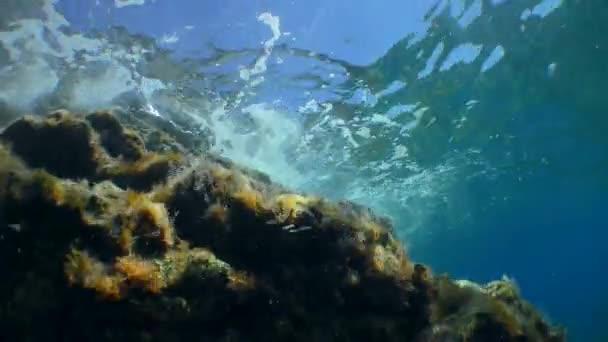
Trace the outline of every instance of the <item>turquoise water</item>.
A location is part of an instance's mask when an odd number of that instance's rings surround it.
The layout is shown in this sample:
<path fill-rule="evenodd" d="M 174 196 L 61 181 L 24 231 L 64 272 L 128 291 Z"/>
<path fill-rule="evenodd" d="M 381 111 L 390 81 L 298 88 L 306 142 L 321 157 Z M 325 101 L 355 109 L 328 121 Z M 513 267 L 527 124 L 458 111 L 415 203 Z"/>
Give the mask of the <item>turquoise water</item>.
<path fill-rule="evenodd" d="M 214 151 L 268 173 L 273 179 L 302 191 L 358 201 L 391 218 L 414 259 L 428 263 L 435 272 L 483 282 L 507 274 L 518 282 L 523 294 L 555 321 L 568 327 L 570 341 L 608 341 L 601 326 L 608 316 L 608 296 L 605 291 L 607 250 L 606 209 L 608 158 L 608 106 L 606 99 L 608 76 L 608 5 L 598 0 L 418 1 L 411 5 L 411 14 L 398 38 L 377 56 L 371 53 L 375 35 L 390 34 L 381 29 L 383 23 L 340 36 L 342 46 L 324 38 L 322 29 L 290 32 L 290 13 L 277 3 L 231 1 L 208 8 L 221 17 L 227 7 L 241 16 L 230 36 L 214 21 L 193 10 L 197 2 L 180 1 L 181 11 L 160 1 L 121 7 L 122 2 L 41 1 L 5 1 L 0 8 L 0 104 L 16 116 L 32 111 L 40 113 L 59 106 L 79 110 L 110 106 L 134 113 L 156 115 L 192 134 L 208 137 Z M 324 27 L 320 9 L 333 7 L 345 15 L 336 17 L 334 30 L 356 10 L 337 2 L 303 4 L 319 27 Z"/>

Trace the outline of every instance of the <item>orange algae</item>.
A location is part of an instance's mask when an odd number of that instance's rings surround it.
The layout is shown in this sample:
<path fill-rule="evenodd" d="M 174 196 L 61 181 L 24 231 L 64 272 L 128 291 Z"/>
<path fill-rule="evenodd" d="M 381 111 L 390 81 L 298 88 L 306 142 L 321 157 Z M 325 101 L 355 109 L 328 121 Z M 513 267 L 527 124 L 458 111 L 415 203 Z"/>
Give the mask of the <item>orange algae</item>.
<path fill-rule="evenodd" d="M 104 298 L 113 299 L 118 299 L 122 297 L 122 285 L 123 279 L 118 276 L 109 274 L 105 265 L 85 252 L 73 249 L 69 254 L 65 263 L 64 269 L 67 280 L 70 285 L 74 285 L 79 284 L 84 287 L 94 290 Z"/>
<path fill-rule="evenodd" d="M 158 293 L 166 286 L 160 272 L 160 266 L 154 262 L 136 257 L 127 256 L 118 258 L 114 264 L 114 269 L 125 276 L 127 281 L 137 286 L 144 288 L 153 293 Z"/>
<path fill-rule="evenodd" d="M 122 250 L 126 253 L 130 253 L 134 238 L 141 236 L 152 237 L 157 237 L 162 241 L 165 246 L 173 246 L 175 242 L 175 236 L 173 228 L 169 219 L 168 213 L 163 203 L 152 202 L 150 196 L 146 194 L 133 191 L 127 191 L 125 203 L 127 207 L 122 217 L 122 224 L 120 236 L 120 243 Z"/>
<path fill-rule="evenodd" d="M 386 258 L 385 251 L 383 247 L 379 245 L 375 245 L 377 246 L 373 246 L 372 250 L 371 265 L 370 265 L 372 270 L 381 273 L 385 271 L 385 264 Z"/>
<path fill-rule="evenodd" d="M 233 198 L 237 200 L 241 203 L 248 209 L 255 211 L 261 206 L 261 195 L 259 192 L 252 190 L 241 190 L 233 194 Z"/>
<path fill-rule="evenodd" d="M 255 286 L 255 281 L 254 277 L 250 275 L 245 272 L 241 271 L 230 270 L 227 275 L 228 281 L 228 287 L 234 290 L 244 290 L 253 289 Z"/>
<path fill-rule="evenodd" d="M 126 254 L 130 254 L 131 252 L 134 240 L 133 238 L 132 231 L 123 227 L 120 232 L 119 237 L 119 245 L 122 252 L 122 253 Z"/>
<path fill-rule="evenodd" d="M 112 299 L 116 300 L 122 298 L 123 294 L 122 290 L 123 278 L 116 276 L 104 275 L 93 279 L 89 287 L 93 288 L 105 298 Z"/>
<path fill-rule="evenodd" d="M 141 208 L 139 214 L 145 219 L 155 227 L 152 229 L 157 229 L 160 236 L 161 241 L 167 246 L 171 246 L 175 243 L 174 238 L 173 230 L 171 226 L 167 211 L 164 204 L 160 203 L 146 202 Z"/>
<path fill-rule="evenodd" d="M 215 203 L 208 208 L 206 212 L 206 217 L 208 218 L 212 218 L 216 220 L 221 223 L 225 223 L 227 222 L 228 214 L 228 209 L 223 205 L 219 203 Z"/>

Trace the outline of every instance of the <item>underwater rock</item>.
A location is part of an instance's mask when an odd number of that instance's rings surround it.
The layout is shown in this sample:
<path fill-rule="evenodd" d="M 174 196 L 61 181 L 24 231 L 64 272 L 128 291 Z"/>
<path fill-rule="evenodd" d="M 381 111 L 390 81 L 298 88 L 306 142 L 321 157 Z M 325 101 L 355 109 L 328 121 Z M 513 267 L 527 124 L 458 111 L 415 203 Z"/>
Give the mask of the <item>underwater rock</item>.
<path fill-rule="evenodd" d="M 121 156 L 128 160 L 137 160 L 143 157 L 145 153 L 145 149 L 143 141 L 138 134 L 131 130 L 124 129 L 122 125 L 119 123 L 118 119 L 108 112 L 96 112 L 86 116 L 87 121 L 91 124 L 92 128 L 99 134 L 100 139 L 100 143 L 112 157 L 117 157 Z"/>
<path fill-rule="evenodd" d="M 563 332 L 549 325 L 532 306 L 525 302 L 511 282 L 502 280 L 484 285 L 453 281 L 444 276 L 433 276 L 427 268 L 408 259 L 402 244 L 394 238 L 388 221 L 351 202 L 333 203 L 318 197 L 294 193 L 272 182 L 268 176 L 206 153 L 190 159 L 181 154 L 149 152 L 145 140 L 135 126 L 127 129 L 119 117 L 104 111 L 83 116 L 60 111 L 43 118 L 21 117 L 0 134 L 0 263 L 4 278 L 0 285 L 0 336 L 1 340 L 176 341 L 564 341 Z"/>
<path fill-rule="evenodd" d="M 192 118 L 190 121 L 182 120 L 181 124 L 167 118 L 158 116 L 154 113 L 149 111 L 144 104 L 138 106 L 126 105 L 120 105 L 113 113 L 120 117 L 121 124 L 126 127 L 136 130 L 143 139 L 148 150 L 158 152 L 169 152 L 190 153 L 199 154 L 208 150 L 214 140 L 213 133 L 207 128 L 202 127 L 198 128 L 193 128 L 200 126 Z"/>
<path fill-rule="evenodd" d="M 175 153 L 162 153 L 148 152 L 141 137 L 135 131 L 124 128 L 110 112 L 97 112 L 84 117 L 60 110 L 51 113 L 45 117 L 26 116 L 12 123 L 0 135 L 0 140 L 9 146 L 15 155 L 22 159 L 31 168 L 41 168 L 58 177 L 74 179 L 84 179 L 96 182 L 104 180 L 111 180 L 121 187 L 139 190 L 149 190 L 153 185 L 165 180 L 172 168 L 177 165 L 181 156 Z"/>
<path fill-rule="evenodd" d="M 79 178 L 94 178 L 103 158 L 100 147 L 94 140 L 93 132 L 85 121 L 75 119 L 66 112 L 56 111 L 43 120 L 30 116 L 26 116 L 16 121 L 3 131 L 0 137 L 3 141 L 9 143 L 15 154 L 19 156 L 29 165 L 34 168 L 44 168 L 60 177 Z"/>

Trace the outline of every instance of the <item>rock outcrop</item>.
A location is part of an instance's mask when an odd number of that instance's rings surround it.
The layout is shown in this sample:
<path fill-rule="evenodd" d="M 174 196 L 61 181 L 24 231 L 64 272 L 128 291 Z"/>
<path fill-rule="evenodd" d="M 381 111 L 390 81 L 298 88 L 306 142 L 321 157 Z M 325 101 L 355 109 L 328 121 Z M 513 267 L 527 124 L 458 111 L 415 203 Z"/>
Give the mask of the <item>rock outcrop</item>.
<path fill-rule="evenodd" d="M 390 223 L 357 204 L 347 202 L 333 203 L 318 197 L 294 193 L 270 180 L 267 176 L 210 154 L 191 151 L 171 136 L 148 127 L 126 126 L 124 119 L 105 111 L 82 116 L 58 110 L 45 117 L 24 117 L 12 123 L 0 135 L 0 270 L 0 339 L 7 341 L 72 340 L 95 341 L 213 341 L 564 341 L 563 331 L 550 326 L 533 307 L 524 301 L 508 278 L 482 285 L 432 275 L 425 266 L 409 260 L 401 243 L 392 235 Z"/>

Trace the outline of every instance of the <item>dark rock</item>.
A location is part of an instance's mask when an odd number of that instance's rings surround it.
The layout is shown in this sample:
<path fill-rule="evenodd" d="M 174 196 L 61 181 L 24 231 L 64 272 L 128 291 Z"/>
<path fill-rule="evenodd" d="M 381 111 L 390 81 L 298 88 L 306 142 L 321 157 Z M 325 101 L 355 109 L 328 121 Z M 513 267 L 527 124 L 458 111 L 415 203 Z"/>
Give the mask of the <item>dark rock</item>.
<path fill-rule="evenodd" d="M 8 341 L 70 340 L 105 341 L 563 341 L 563 333 L 550 326 L 533 307 L 524 301 L 508 278 L 483 286 L 432 275 L 426 267 L 409 260 L 401 243 L 393 237 L 389 223 L 362 206 L 348 202 L 332 203 L 318 197 L 293 193 L 271 182 L 269 177 L 214 156 L 203 156 L 187 164 L 179 154 L 147 153 L 137 130 L 130 131 L 109 113 L 94 113 L 85 119 L 61 111 L 43 119 L 21 118 L 0 135 L 7 146 L 0 143 L 0 228 L 5 230 L 0 241 L 0 268 L 4 273 L 0 288 L 0 339 Z M 61 158 L 58 148 L 70 149 L 69 157 Z M 170 165 L 180 159 L 179 169 Z"/>
<path fill-rule="evenodd" d="M 181 157 L 175 153 L 164 153 L 148 152 L 141 137 L 137 131 L 125 128 L 114 115 L 106 111 L 99 111 L 83 117 L 59 110 L 54 112 L 43 118 L 27 116 L 17 120 L 7 127 L 0 135 L 0 139 L 10 146 L 13 152 L 33 168 L 41 168 L 61 178 L 84 179 L 93 182 L 112 180 L 121 187 L 139 190 L 150 190 L 153 186 L 165 181 L 171 170 L 177 166 Z"/>
<path fill-rule="evenodd" d="M 93 128 L 99 135 L 101 144 L 112 157 L 117 157 L 121 156 L 126 159 L 133 161 L 142 158 L 146 152 L 143 141 L 137 133 L 129 130 L 125 130 L 116 117 L 114 117 L 110 112 L 103 111 L 90 114 L 86 118 L 90 123 Z"/>
<path fill-rule="evenodd" d="M 14 153 L 20 157 L 30 166 L 34 168 L 43 168 L 60 177 L 73 178 L 92 178 L 96 175 L 96 171 L 100 164 L 100 150 L 96 144 L 94 135 L 85 122 L 76 119 L 64 112 L 58 111 L 51 114 L 43 120 L 28 116 L 19 119 L 4 130 L 0 136 L 3 141 L 9 143 Z"/>

